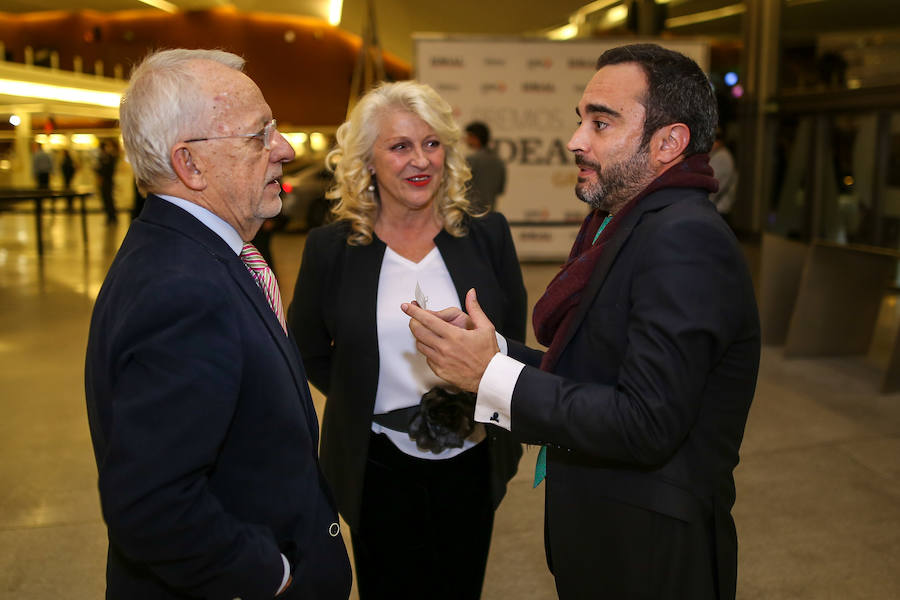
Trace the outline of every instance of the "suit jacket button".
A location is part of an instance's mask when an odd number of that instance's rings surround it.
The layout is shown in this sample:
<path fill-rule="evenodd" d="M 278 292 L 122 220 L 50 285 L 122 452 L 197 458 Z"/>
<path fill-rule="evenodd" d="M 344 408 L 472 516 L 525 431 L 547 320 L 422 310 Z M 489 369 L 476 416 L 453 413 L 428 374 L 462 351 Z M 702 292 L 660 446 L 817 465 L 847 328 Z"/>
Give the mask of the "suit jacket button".
<path fill-rule="evenodd" d="M 334 522 L 330 525 L 329 529 L 329 533 L 331 537 L 337 537 L 340 533 L 340 527 L 339 523 L 335 522 Z"/>

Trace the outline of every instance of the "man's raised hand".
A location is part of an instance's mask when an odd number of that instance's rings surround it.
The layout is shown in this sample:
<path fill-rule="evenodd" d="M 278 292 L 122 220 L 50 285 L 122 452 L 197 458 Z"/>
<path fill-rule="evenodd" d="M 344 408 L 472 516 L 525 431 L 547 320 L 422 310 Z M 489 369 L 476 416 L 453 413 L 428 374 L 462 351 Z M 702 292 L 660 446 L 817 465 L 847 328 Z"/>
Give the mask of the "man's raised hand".
<path fill-rule="evenodd" d="M 413 303 L 403 303 L 400 308 L 411 317 L 410 328 L 417 341 L 416 347 L 425 357 L 430 368 L 440 377 L 462 390 L 476 392 L 482 376 L 489 362 L 499 350 L 493 325 L 478 305 L 475 289 L 470 289 L 466 296 L 466 307 L 468 315 L 458 309 L 445 309 L 436 313 L 425 310 Z"/>

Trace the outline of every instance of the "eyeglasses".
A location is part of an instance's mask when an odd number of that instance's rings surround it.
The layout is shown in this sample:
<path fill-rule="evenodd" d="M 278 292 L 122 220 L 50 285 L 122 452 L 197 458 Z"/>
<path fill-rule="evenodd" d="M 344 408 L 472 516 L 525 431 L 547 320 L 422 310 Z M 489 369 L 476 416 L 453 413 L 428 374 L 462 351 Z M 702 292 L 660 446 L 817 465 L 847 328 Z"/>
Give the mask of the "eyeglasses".
<path fill-rule="evenodd" d="M 265 150 L 269 150 L 274 134 L 277 129 L 277 121 L 273 119 L 267 123 L 263 129 L 255 133 L 247 134 L 239 134 L 224 136 L 220 136 L 200 138 L 195 138 L 183 141 L 183 143 L 199 142 L 203 141 L 223 139 L 234 138 L 256 138 L 262 141 Z"/>

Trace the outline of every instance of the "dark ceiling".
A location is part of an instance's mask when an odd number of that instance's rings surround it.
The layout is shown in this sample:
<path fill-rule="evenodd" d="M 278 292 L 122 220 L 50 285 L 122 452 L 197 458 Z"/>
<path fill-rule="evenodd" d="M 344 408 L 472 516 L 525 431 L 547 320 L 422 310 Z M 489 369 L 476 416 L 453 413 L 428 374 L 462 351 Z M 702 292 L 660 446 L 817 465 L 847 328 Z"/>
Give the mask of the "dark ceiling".
<path fill-rule="evenodd" d="M 417 32 L 437 32 L 471 34 L 512 35 L 537 33 L 566 24 L 573 13 L 586 5 L 603 10 L 629 4 L 634 0 L 601 0 L 589 3 L 579 0 L 374 0 L 378 33 L 384 49 L 407 61 L 412 59 L 412 35 Z M 819 34 L 900 29 L 900 0 L 784 0 L 782 15 L 782 36 L 788 44 L 804 43 L 814 40 Z M 330 0 L 167 0 L 184 11 L 216 7 L 229 6 L 238 11 L 289 14 L 326 18 Z M 38 10 L 80 10 L 113 11 L 140 9 L 145 10 L 149 7 L 137 0 L 2 0 L 2 11 L 13 13 L 30 12 Z M 740 39 L 742 18 L 737 15 L 670 29 L 675 34 Z M 738 0 L 671 0 L 658 9 L 664 17 L 672 18 L 743 6 Z M 366 0 L 344 0 L 341 28 L 361 35 L 366 11 Z"/>

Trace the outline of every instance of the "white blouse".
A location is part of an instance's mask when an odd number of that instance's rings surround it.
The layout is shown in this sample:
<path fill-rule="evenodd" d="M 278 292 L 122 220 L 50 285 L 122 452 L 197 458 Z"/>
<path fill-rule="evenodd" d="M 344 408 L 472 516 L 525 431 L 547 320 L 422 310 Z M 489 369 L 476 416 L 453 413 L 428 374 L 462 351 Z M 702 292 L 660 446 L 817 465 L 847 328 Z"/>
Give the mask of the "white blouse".
<path fill-rule="evenodd" d="M 400 308 L 401 303 L 414 301 L 417 283 L 425 297 L 428 310 L 438 310 L 449 307 L 461 307 L 448 270 L 437 247 L 433 248 L 418 264 L 403 257 L 387 247 L 380 272 L 377 296 L 376 321 L 379 355 L 379 373 L 374 412 L 378 414 L 419 404 L 422 395 L 436 385 L 446 385 L 429 367 L 424 356 L 415 348 L 415 340 L 409 329 L 409 318 Z M 403 452 L 414 457 L 429 459 L 446 459 L 457 455 L 485 439 L 484 425 L 479 424 L 461 448 L 449 448 L 438 454 L 420 450 L 407 433 L 394 431 L 373 423 L 372 430 L 377 433 L 383 433 Z"/>

